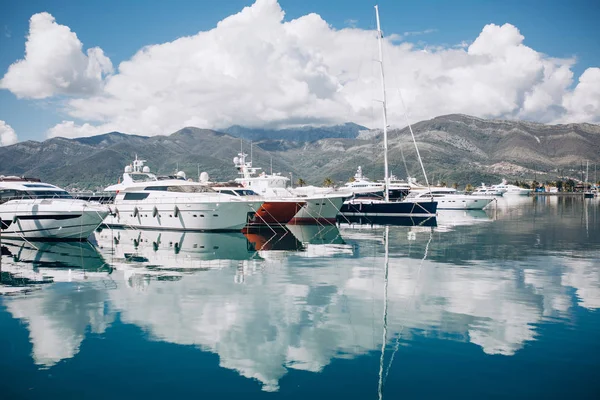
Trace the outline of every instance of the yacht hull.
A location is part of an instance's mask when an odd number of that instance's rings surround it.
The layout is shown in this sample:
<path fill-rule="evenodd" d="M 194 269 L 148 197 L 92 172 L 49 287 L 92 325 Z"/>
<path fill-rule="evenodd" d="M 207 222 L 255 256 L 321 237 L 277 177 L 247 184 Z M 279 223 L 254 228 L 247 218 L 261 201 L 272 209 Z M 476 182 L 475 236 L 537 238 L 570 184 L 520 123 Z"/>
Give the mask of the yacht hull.
<path fill-rule="evenodd" d="M 248 227 L 254 227 L 272 225 L 285 225 L 299 212 L 306 203 L 303 201 L 279 201 L 272 200 L 268 201 L 265 201 L 261 207 L 259 208 L 253 221 L 248 223 Z"/>
<path fill-rule="evenodd" d="M 127 227 L 141 229 L 156 229 L 202 231 L 239 231 L 254 219 L 255 213 L 261 206 L 263 202 L 204 202 L 200 203 L 169 201 L 150 201 L 146 202 L 140 201 L 117 201 L 111 206 L 114 213 L 105 220 L 105 225 L 112 227 Z"/>
<path fill-rule="evenodd" d="M 98 204 L 90 203 L 81 200 L 65 199 L 38 199 L 36 200 L 13 200 L 0 205 L 0 218 L 2 222 L 2 235 L 7 238 L 35 240 L 67 240 L 82 241 L 87 239 L 90 235 L 102 222 L 109 213 L 108 207 Z"/>
<path fill-rule="evenodd" d="M 323 196 L 325 197 L 306 199 L 306 206 L 299 210 L 297 214 L 290 220 L 289 224 L 293 225 L 324 224 L 335 224 L 337 216 L 344 202 L 345 198 L 340 196 L 336 197 L 332 196 Z"/>
<path fill-rule="evenodd" d="M 436 197 L 435 200 L 438 204 L 437 209 L 440 210 L 482 210 L 487 206 L 496 199 L 493 197 L 480 197 L 476 198 L 475 196 L 456 196 L 452 196 L 442 197 Z"/>
<path fill-rule="evenodd" d="M 431 216 L 436 214 L 438 203 L 435 201 L 407 201 L 395 202 L 373 201 L 350 201 L 343 204 L 340 212 L 343 216 L 350 217 L 392 217 L 415 216 Z"/>

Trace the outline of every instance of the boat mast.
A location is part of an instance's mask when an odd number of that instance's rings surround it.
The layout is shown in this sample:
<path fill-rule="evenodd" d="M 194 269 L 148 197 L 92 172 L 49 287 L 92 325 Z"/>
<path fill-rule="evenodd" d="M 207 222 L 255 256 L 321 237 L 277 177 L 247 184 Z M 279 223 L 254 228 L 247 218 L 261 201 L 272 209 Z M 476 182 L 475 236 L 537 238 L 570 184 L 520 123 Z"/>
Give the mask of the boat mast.
<path fill-rule="evenodd" d="M 387 123 L 386 100 L 386 95 L 384 75 L 382 51 L 382 42 L 383 34 L 380 27 L 380 21 L 379 16 L 378 7 L 376 4 L 375 6 L 378 42 L 380 71 L 381 75 L 382 99 L 383 125 L 384 147 L 384 187 L 385 201 L 389 203 L 389 183 L 388 160 L 388 150 L 387 129 L 388 123 Z"/>
<path fill-rule="evenodd" d="M 585 185 L 584 189 L 586 190 L 588 181 L 589 181 L 589 160 L 586 160 L 586 174 Z"/>

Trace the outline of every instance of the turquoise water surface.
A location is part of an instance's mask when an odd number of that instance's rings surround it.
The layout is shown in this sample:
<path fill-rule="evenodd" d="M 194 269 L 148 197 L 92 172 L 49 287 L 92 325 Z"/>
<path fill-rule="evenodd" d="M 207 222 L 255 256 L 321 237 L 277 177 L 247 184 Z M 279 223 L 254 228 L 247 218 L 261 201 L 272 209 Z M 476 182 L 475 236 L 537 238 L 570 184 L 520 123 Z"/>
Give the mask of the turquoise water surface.
<path fill-rule="evenodd" d="M 0 291 L 0 398 L 83 398 L 88 399 L 175 398 L 350 398 L 355 399 L 524 398 L 600 398 L 600 200 L 575 197 L 500 198 L 495 206 L 484 212 L 440 212 L 436 220 L 416 221 L 417 226 L 350 224 L 343 221 L 337 226 L 294 226 L 285 231 L 249 233 L 185 233 L 105 229 L 96 233 L 91 243 L 32 243 L 3 240 Z"/>

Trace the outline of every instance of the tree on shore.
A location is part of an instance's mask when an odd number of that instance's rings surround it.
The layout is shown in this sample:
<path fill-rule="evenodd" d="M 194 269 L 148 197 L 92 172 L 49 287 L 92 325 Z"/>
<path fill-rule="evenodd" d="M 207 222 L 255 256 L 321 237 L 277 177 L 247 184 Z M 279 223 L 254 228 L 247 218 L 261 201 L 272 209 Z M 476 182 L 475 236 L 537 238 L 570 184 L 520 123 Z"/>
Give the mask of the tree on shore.
<path fill-rule="evenodd" d="M 565 183 L 565 187 L 566 191 L 571 192 L 573 192 L 576 185 L 573 179 L 568 179 Z"/>
<path fill-rule="evenodd" d="M 331 187 L 334 186 L 334 181 L 330 178 L 325 178 L 324 183 L 323 181 L 323 186 L 327 187 Z"/>
<path fill-rule="evenodd" d="M 471 184 L 467 184 L 465 188 L 465 191 L 468 192 L 472 192 L 473 190 L 473 186 Z"/>
<path fill-rule="evenodd" d="M 297 181 L 297 186 L 301 187 L 305 185 L 306 185 L 306 181 L 304 179 L 300 178 Z"/>
<path fill-rule="evenodd" d="M 558 180 L 555 185 L 558 191 L 561 192 L 563 191 L 563 182 L 562 180 Z"/>

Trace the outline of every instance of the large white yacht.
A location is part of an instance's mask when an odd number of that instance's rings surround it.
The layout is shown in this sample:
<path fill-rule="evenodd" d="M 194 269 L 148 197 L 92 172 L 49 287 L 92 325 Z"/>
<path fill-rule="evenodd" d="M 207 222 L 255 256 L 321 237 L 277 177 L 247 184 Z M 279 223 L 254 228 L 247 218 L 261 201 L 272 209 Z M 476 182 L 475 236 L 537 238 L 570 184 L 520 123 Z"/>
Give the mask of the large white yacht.
<path fill-rule="evenodd" d="M 504 194 L 505 190 L 503 189 L 495 188 L 492 186 L 487 186 L 483 182 L 482 185 L 476 188 L 472 193 L 472 195 L 485 196 L 501 196 Z"/>
<path fill-rule="evenodd" d="M 155 229 L 210 231 L 237 231 L 245 227 L 248 222 L 252 220 L 263 202 L 256 199 L 250 199 L 219 193 L 200 183 L 186 180 L 185 174 L 181 171 L 175 176 L 159 177 L 150 172 L 150 168 L 144 165 L 145 161 L 136 158 L 133 163 L 125 168 L 122 182 L 108 187 L 104 190 L 117 193 L 113 205 L 113 214 L 106 219 L 106 225 L 113 226 Z"/>
<path fill-rule="evenodd" d="M 38 179 L 9 176 L 0 176 L 0 214 L 2 235 L 11 238 L 47 240 L 86 240 L 90 235 L 102 222 L 109 213 L 109 208 L 98 203 L 75 199 L 66 191 L 56 186 L 42 182 Z"/>
<path fill-rule="evenodd" d="M 507 182 L 504 178 L 501 184 L 492 185 L 491 189 L 501 190 L 503 193 L 503 195 L 513 195 L 528 196 L 532 191 L 532 189 L 528 189 L 519 187 L 515 185 L 509 184 Z"/>
<path fill-rule="evenodd" d="M 407 199 L 429 199 L 433 198 L 438 203 L 437 210 L 481 210 L 488 206 L 495 198 L 488 196 L 466 195 L 457 193 L 456 189 L 444 187 L 431 187 L 431 189 L 424 189 L 412 190 L 407 197 Z"/>
<path fill-rule="evenodd" d="M 347 195 L 343 193 L 322 193 L 313 195 L 293 193 L 286 187 L 290 179 L 277 173 L 268 175 L 265 172 L 259 173 L 260 168 L 252 167 L 252 161 L 246 161 L 247 154 L 240 153 L 234 159 L 234 164 L 242 177 L 234 179 L 244 187 L 252 190 L 267 199 L 276 199 L 297 200 L 306 202 L 305 206 L 301 208 L 289 222 L 291 224 L 335 223 L 337 215 Z"/>

